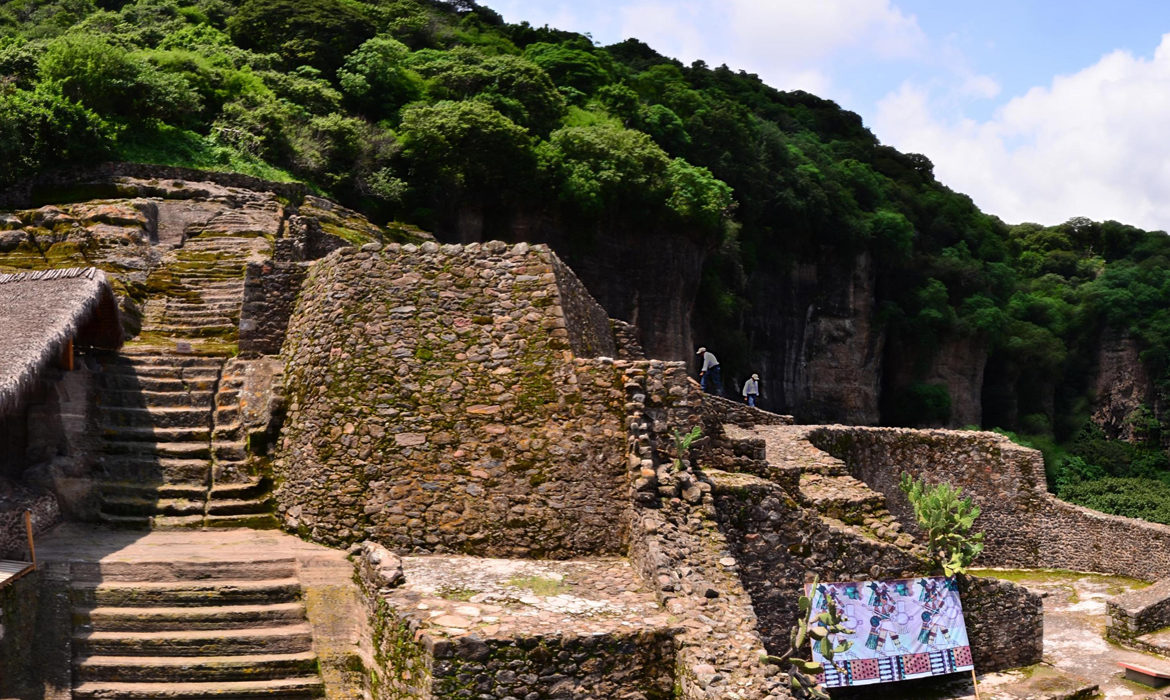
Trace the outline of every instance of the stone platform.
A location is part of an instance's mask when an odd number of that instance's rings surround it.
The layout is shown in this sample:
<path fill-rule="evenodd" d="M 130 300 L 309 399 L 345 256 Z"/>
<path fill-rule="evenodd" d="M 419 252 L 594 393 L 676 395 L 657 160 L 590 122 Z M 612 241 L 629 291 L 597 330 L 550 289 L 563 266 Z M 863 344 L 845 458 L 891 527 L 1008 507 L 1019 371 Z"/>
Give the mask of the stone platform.
<path fill-rule="evenodd" d="M 375 615 L 375 638 L 383 641 L 376 653 L 396 656 L 401 678 L 384 680 L 403 684 L 402 690 L 423 697 L 460 697 L 459 692 L 522 698 L 539 691 L 541 697 L 668 698 L 674 683 L 675 636 L 680 630 L 671 626 L 671 616 L 657 603 L 654 594 L 640 585 L 626 560 L 607 558 L 567 561 L 512 560 L 455 556 L 403 557 L 404 585 L 380 591 Z"/>

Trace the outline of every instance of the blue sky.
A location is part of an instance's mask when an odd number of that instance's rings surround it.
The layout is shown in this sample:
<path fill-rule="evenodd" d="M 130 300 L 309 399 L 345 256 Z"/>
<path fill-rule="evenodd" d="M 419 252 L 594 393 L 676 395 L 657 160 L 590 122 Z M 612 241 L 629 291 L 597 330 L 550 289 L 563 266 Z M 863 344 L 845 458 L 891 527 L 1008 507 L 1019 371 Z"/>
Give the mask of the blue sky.
<path fill-rule="evenodd" d="M 1170 229 L 1170 2 L 1138 0 L 1040 2 L 1025 0 L 625 0 L 482 0 L 509 20 L 587 32 L 601 45 L 636 36 L 664 54 L 688 62 L 698 59 L 754 73 L 778 89 L 805 89 L 859 113 L 879 139 L 902 150 L 923 153 L 933 160 L 940 181 L 972 196 L 981 207 L 1011 223 L 1026 221 L 1054 224 L 1075 216 L 1117 220 L 1149 228 Z"/>

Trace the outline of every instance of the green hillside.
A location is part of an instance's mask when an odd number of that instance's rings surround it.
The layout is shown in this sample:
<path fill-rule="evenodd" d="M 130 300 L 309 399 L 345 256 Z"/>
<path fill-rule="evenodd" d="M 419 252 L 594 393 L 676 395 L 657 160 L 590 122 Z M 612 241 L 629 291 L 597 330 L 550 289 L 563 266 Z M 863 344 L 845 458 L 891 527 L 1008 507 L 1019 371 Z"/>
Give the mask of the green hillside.
<path fill-rule="evenodd" d="M 700 246 L 705 252 L 693 326 L 697 337 L 718 338 L 726 371 L 734 376 L 752 368 L 756 353 L 752 289 L 795 262 L 848 261 L 865 252 L 875 264 L 878 323 L 911 378 L 882 386 L 881 421 L 893 425 L 947 424 L 953 397 L 939 384 L 913 379 L 945 343 L 969 343 L 987 351 L 982 398 L 984 425 L 1022 432 L 1050 448 L 1052 485 L 1087 503 L 1102 504 L 1119 488 L 1142 494 L 1142 481 L 1102 481 L 1101 477 L 1170 481 L 1158 412 L 1170 380 L 1170 238 L 1126 225 L 1075 218 L 1056 227 L 1004 223 L 935 180 L 929 159 L 883 146 L 855 115 L 809 93 L 776 91 L 752 75 L 703 64 L 683 65 L 634 40 L 601 48 L 582 35 L 503 22 L 498 14 L 473 2 L 413 0 L 5 0 L 0 12 L 0 187 L 48 168 L 94 160 L 120 159 L 246 172 L 271 179 L 299 179 L 379 220 L 410 221 L 451 240 L 510 236 L 517 220 L 546 222 L 588 252 L 592 242 L 613 232 L 658 231 Z M 1135 337 L 1156 390 L 1152 404 L 1133 416 L 1135 444 L 1110 442 L 1090 421 L 1090 379 L 1104 331 Z"/>

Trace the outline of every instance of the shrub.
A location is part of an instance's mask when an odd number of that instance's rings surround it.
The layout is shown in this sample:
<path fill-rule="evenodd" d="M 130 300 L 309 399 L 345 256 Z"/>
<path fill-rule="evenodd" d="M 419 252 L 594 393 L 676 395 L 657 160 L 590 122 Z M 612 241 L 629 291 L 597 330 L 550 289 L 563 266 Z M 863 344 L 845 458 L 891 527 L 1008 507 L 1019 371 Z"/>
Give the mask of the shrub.
<path fill-rule="evenodd" d="M 927 537 L 928 553 L 942 568 L 946 576 L 964 573 L 983 548 L 983 533 L 968 534 L 981 511 L 969 498 L 960 498 L 961 490 L 944 483 L 928 488 L 925 481 L 912 479 L 906 472 L 901 477 L 900 488 L 906 495 L 914 510 L 917 523 Z"/>

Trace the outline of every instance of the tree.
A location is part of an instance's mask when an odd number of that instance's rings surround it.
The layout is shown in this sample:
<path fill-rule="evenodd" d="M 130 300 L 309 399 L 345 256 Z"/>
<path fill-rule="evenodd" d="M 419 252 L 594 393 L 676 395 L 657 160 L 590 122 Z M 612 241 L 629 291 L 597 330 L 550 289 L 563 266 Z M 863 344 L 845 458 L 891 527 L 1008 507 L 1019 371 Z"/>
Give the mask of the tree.
<path fill-rule="evenodd" d="M 433 202 L 455 202 L 459 210 L 459 232 L 466 241 L 479 240 L 483 229 L 482 211 L 485 201 L 517 190 L 519 184 L 532 177 L 533 153 L 527 131 L 484 102 L 472 101 L 443 101 L 433 104 L 415 104 L 403 110 L 401 123 L 397 133 L 413 180 L 431 185 L 430 197 Z"/>
<path fill-rule="evenodd" d="M 344 58 L 374 34 L 374 26 L 367 14 L 366 5 L 346 0 L 245 0 L 226 25 L 233 42 L 242 48 L 278 54 L 285 68 L 308 65 L 319 69 L 331 77 L 342 64 Z"/>
<path fill-rule="evenodd" d="M 564 45 L 544 42 L 537 42 L 525 47 L 524 57 L 542 68 L 558 86 L 566 86 L 574 88 L 586 94 L 592 94 L 609 80 L 609 75 L 598 58 L 590 52 Z"/>
<path fill-rule="evenodd" d="M 410 51 L 408 47 L 395 39 L 384 36 L 377 36 L 365 42 L 355 51 L 346 57 L 343 67 L 338 71 L 338 82 L 348 101 L 360 112 L 373 119 L 392 118 L 401 106 L 418 98 L 422 91 L 422 80 L 406 66 Z"/>

